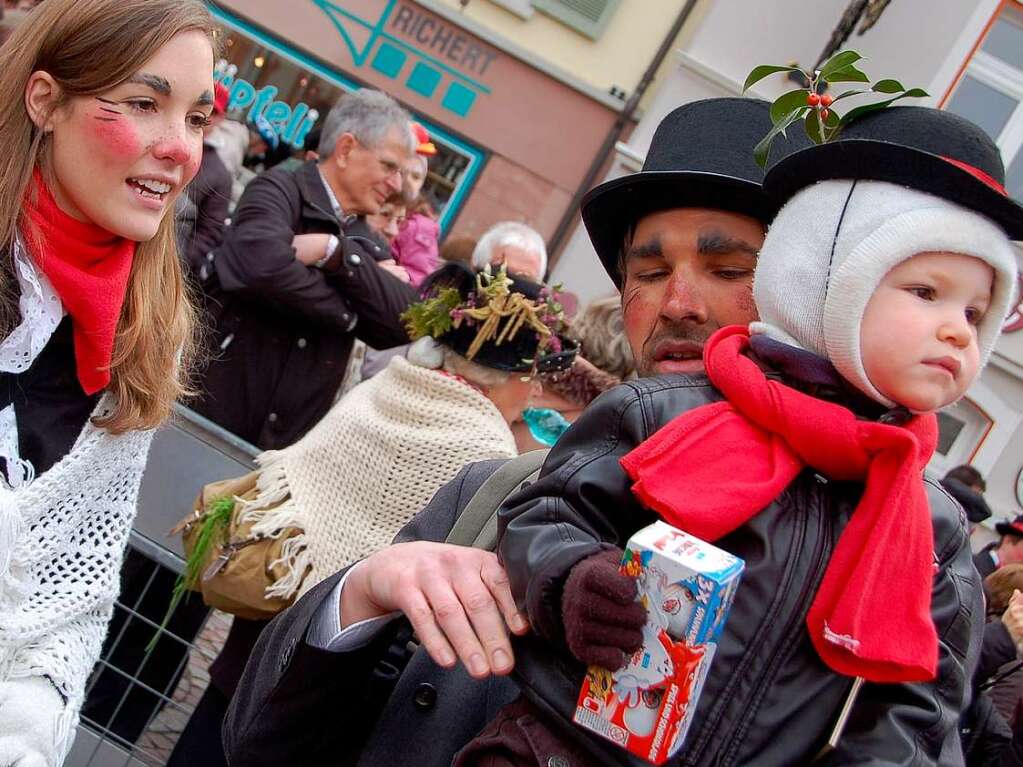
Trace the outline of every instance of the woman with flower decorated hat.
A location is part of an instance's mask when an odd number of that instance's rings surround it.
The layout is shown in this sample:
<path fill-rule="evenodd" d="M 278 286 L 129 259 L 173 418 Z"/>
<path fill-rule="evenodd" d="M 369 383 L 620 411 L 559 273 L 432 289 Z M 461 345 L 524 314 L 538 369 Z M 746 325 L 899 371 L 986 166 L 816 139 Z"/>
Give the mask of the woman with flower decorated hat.
<path fill-rule="evenodd" d="M 509 424 L 519 417 L 539 388 L 534 374 L 568 369 L 575 359 L 577 344 L 563 336 L 565 322 L 556 294 L 540 285 L 507 276 L 506 271 L 475 273 L 460 264 L 446 265 L 424 284 L 423 299 L 403 315 L 414 342 L 406 357 L 394 357 L 385 370 L 352 390 L 298 443 L 283 450 L 261 454 L 260 496 L 249 504 L 244 516 L 255 521 L 253 531 L 269 534 L 295 526 L 304 531 L 289 562 L 289 572 L 270 588 L 268 596 L 289 598 L 312 587 L 323 578 L 389 544 L 397 531 L 467 462 L 514 457 L 518 450 Z"/>

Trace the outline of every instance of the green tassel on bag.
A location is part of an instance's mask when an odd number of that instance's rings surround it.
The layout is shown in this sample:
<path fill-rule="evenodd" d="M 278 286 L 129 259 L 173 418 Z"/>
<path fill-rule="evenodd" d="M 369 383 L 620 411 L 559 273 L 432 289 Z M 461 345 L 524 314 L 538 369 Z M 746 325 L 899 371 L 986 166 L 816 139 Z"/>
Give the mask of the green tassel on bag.
<path fill-rule="evenodd" d="M 194 544 L 186 559 L 183 573 L 176 579 L 168 609 L 158 630 L 145 648 L 147 653 L 152 651 L 175 611 L 188 592 L 196 588 L 202 575 L 203 568 L 208 555 L 215 545 L 226 543 L 226 535 L 236 503 L 234 496 L 224 496 L 209 503 L 203 516 L 193 524 L 199 525 Z"/>

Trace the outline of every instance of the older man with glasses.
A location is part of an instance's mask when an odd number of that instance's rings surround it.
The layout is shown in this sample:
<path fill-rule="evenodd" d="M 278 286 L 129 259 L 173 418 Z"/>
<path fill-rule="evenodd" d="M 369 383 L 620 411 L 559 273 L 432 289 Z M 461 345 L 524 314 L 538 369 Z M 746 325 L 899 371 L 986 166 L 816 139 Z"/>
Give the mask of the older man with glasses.
<path fill-rule="evenodd" d="M 328 115 L 323 126 L 317 159 L 294 170 L 274 169 L 252 180 L 244 192 L 220 247 L 211 254 L 203 286 L 211 325 L 210 362 L 201 385 L 196 411 L 262 449 L 280 449 L 294 443 L 322 418 L 335 399 L 356 337 L 377 349 L 409 343 L 399 316 L 417 297 L 406 275 L 358 217 L 378 212 L 385 199 L 402 188 L 402 170 L 415 150 L 408 113 L 380 91 L 364 90 L 344 96 Z M 211 684 L 177 746 L 170 764 L 225 765 L 219 734 L 223 715 L 263 623 L 236 619 L 224 649 L 211 668 Z"/>

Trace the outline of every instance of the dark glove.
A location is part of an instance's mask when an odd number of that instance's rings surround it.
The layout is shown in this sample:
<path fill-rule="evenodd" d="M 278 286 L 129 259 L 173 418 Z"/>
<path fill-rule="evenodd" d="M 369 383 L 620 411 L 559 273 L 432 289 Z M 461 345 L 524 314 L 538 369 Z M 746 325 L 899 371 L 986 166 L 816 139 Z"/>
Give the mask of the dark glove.
<path fill-rule="evenodd" d="M 588 665 L 597 665 L 612 671 L 619 669 L 625 664 L 627 657 L 640 648 L 643 641 L 642 628 L 646 620 L 646 609 L 637 599 L 638 590 L 635 579 L 619 573 L 622 550 L 610 550 L 595 554 L 577 563 L 571 570 L 566 580 L 562 598 L 562 616 L 567 644 L 574 657 Z"/>

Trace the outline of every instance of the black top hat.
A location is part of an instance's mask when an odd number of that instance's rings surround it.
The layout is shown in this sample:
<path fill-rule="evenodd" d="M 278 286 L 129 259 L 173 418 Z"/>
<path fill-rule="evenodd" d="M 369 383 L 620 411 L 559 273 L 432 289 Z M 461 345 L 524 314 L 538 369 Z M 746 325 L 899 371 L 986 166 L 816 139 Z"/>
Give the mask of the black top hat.
<path fill-rule="evenodd" d="M 685 207 L 715 208 L 750 215 L 766 223 L 770 221 L 780 206 L 762 191 L 763 171 L 754 160 L 753 149 L 772 128 L 768 103 L 750 98 L 717 98 L 691 102 L 674 110 L 663 119 L 655 131 L 641 172 L 608 181 L 589 191 L 582 201 L 582 217 L 594 247 L 611 279 L 621 288 L 622 277 L 618 271 L 619 252 L 628 228 L 644 216 L 662 210 Z M 771 157 L 777 160 L 786 153 L 810 144 L 804 133 L 795 126 L 786 137 L 780 136 L 772 144 Z"/>
<path fill-rule="evenodd" d="M 1000 522 L 995 525 L 996 531 L 1003 536 L 1007 535 L 1017 537 L 1023 537 L 1023 515 L 1018 515 L 1010 522 Z"/>
<path fill-rule="evenodd" d="M 540 335 L 524 325 L 513 337 L 499 344 L 492 340 L 484 342 L 471 361 L 486 367 L 507 372 L 529 372 L 533 371 Z M 446 287 L 455 287 L 464 301 L 468 300 L 476 288 L 476 272 L 460 263 L 450 263 L 443 266 L 427 278 L 420 287 L 421 295 L 429 296 Z M 578 342 L 563 335 L 557 335 L 558 343 L 554 349 L 550 348 L 535 361 L 535 372 L 544 373 L 564 370 L 572 366 L 579 348 Z M 458 328 L 454 328 L 434 339 L 464 357 L 475 340 L 479 327 L 477 323 L 463 322 Z M 512 284 L 508 290 L 513 293 L 520 293 L 533 301 L 542 300 L 541 293 L 545 286 L 509 273 Z"/>
<path fill-rule="evenodd" d="M 853 121 L 843 129 L 836 140 L 792 153 L 769 168 L 764 184 L 766 191 L 782 203 L 800 190 L 820 180 L 853 178 L 885 181 L 917 189 L 948 200 L 987 216 L 1003 227 L 1010 239 L 1023 239 L 1023 207 L 1008 197 L 1004 185 L 1004 166 L 997 146 L 979 126 L 953 113 L 926 107 L 903 106 L 883 109 Z"/>

